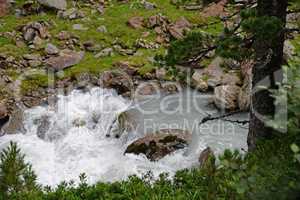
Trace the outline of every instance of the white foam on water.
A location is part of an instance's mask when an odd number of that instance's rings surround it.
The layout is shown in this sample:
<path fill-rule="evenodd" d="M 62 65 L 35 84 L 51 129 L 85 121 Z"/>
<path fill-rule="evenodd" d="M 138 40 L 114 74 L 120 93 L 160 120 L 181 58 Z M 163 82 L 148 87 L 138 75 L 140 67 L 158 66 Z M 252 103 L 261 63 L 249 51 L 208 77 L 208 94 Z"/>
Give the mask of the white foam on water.
<path fill-rule="evenodd" d="M 5 135 L 0 138 L 0 149 L 5 148 L 11 140 L 17 142 L 22 151 L 26 156 L 26 161 L 30 162 L 38 177 L 38 182 L 44 185 L 55 186 L 63 181 L 69 181 L 73 180 L 78 183 L 80 174 L 84 172 L 87 176 L 90 184 L 100 181 L 108 182 L 126 179 L 130 175 L 135 175 L 141 176 L 151 170 L 155 177 L 164 172 L 174 175 L 176 171 L 197 165 L 199 152 L 199 149 L 195 152 L 187 154 L 184 149 L 176 152 L 165 157 L 157 162 L 150 162 L 145 156 L 141 155 L 123 154 L 127 146 L 135 139 L 144 134 L 135 133 L 134 137 L 125 137 L 118 139 L 104 136 L 108 133 L 113 122 L 119 114 L 125 111 L 131 106 L 129 101 L 119 96 L 112 90 L 97 88 L 93 88 L 88 92 L 74 91 L 67 96 L 58 96 L 58 101 L 56 107 L 46 106 L 40 106 L 25 111 L 25 118 L 24 125 L 26 130 L 26 134 Z M 49 122 L 49 129 L 39 137 L 37 133 L 40 118 L 46 118 Z M 203 136 L 198 146 L 201 149 L 205 148 L 205 141 L 208 136 Z M 230 147 L 234 141 L 228 141 L 225 147 Z M 245 146 L 245 141 L 239 143 L 239 146 Z M 242 137 L 237 140 L 244 140 L 245 136 Z M 221 139 L 221 147 L 225 146 Z M 212 143 L 218 143 L 213 140 Z M 211 137 L 206 140 L 210 141 Z"/>

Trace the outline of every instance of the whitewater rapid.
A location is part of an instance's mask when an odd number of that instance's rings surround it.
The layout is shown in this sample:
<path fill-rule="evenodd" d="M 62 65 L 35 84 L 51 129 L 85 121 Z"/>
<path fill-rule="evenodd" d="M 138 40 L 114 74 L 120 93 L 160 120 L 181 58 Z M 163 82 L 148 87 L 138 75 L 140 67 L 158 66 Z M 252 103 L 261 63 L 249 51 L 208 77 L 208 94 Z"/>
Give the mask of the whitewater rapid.
<path fill-rule="evenodd" d="M 168 173 L 172 176 L 178 170 L 197 166 L 199 152 L 209 145 L 220 151 L 226 148 L 239 149 L 246 147 L 246 132 L 241 128 L 236 130 L 239 134 L 228 135 L 224 136 L 219 134 L 213 130 L 214 134 L 207 134 L 197 137 L 196 148 L 188 153 L 186 149 L 180 150 L 172 154 L 165 157 L 157 162 L 150 162 L 144 155 L 138 155 L 124 154 L 126 147 L 136 139 L 145 134 L 138 130 L 123 134 L 121 138 L 117 139 L 113 137 L 105 137 L 111 131 L 111 126 L 119 114 L 134 107 L 133 103 L 121 97 L 113 90 L 98 88 L 94 88 L 87 92 L 76 90 L 66 96 L 58 95 L 57 103 L 53 106 L 38 106 L 24 111 L 24 123 L 26 134 L 5 135 L 0 138 L 0 150 L 8 146 L 10 141 L 17 142 L 22 151 L 26 156 L 26 160 L 32 164 L 33 168 L 37 175 L 39 183 L 43 185 L 55 186 L 63 181 L 74 181 L 78 183 L 80 174 L 85 173 L 90 184 L 100 181 L 109 182 L 123 180 L 132 175 L 136 175 L 141 176 L 151 170 L 155 177 L 164 172 Z M 168 117 L 159 113 L 157 114 L 140 117 L 136 119 L 141 121 L 148 117 L 154 119 L 153 124 L 157 121 L 161 123 L 168 121 Z M 181 116 L 172 113 L 171 121 L 179 125 L 183 121 Z M 152 109 L 157 107 L 157 99 L 144 104 L 144 108 Z M 188 117 L 185 113 L 181 114 L 190 118 L 190 119 L 201 118 L 200 114 L 192 110 Z M 42 118 L 44 121 L 44 125 L 40 127 Z M 178 99 L 175 94 L 174 98 Z"/>

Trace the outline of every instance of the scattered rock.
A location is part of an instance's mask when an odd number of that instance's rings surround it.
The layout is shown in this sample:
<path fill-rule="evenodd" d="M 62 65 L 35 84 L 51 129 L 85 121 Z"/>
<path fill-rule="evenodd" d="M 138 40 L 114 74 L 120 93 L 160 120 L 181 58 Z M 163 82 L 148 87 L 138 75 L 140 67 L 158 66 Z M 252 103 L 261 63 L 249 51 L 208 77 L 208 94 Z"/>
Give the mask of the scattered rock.
<path fill-rule="evenodd" d="M 224 72 L 222 68 L 221 67 L 222 62 L 223 64 L 223 59 L 219 57 L 216 57 L 206 69 L 205 67 L 203 74 L 207 76 L 207 82 L 209 87 L 214 88 L 222 83 L 222 77 L 224 74 Z"/>
<path fill-rule="evenodd" d="M 41 58 L 40 54 L 24 54 L 23 57 L 25 60 L 41 60 Z"/>
<path fill-rule="evenodd" d="M 47 26 L 44 23 L 40 22 L 31 22 L 24 26 L 23 25 L 22 31 L 24 40 L 27 42 L 31 42 L 37 37 L 39 37 L 41 39 L 45 39 L 49 37 L 50 36 L 47 30 Z"/>
<path fill-rule="evenodd" d="M 203 71 L 195 71 L 193 75 L 192 76 L 192 86 L 196 88 L 198 90 L 202 92 L 206 92 L 209 88 L 207 81 L 203 80 L 205 79 L 205 76 L 203 76 Z"/>
<path fill-rule="evenodd" d="M 37 124 L 38 124 L 37 131 L 37 136 L 42 139 L 44 140 L 48 139 L 46 138 L 46 134 L 50 128 L 51 123 L 49 119 L 49 116 L 45 115 L 43 116 L 39 119 L 34 122 Z"/>
<path fill-rule="evenodd" d="M 109 126 L 108 132 L 106 135 L 106 137 L 111 137 L 120 138 L 123 134 L 127 132 L 127 133 L 133 130 L 135 130 L 136 126 L 135 119 L 131 110 L 127 110 L 127 111 L 120 113 L 116 118 L 110 127 Z"/>
<path fill-rule="evenodd" d="M 38 0 L 39 3 L 48 7 L 53 8 L 60 10 L 65 10 L 67 7 L 67 1 L 65 0 Z"/>
<path fill-rule="evenodd" d="M 142 1 L 142 3 L 145 9 L 148 10 L 152 10 L 156 8 L 156 5 L 153 3 L 146 1 Z"/>
<path fill-rule="evenodd" d="M 73 27 L 73 30 L 85 31 L 89 29 L 88 28 L 83 26 L 82 24 L 75 24 L 71 27 Z"/>
<path fill-rule="evenodd" d="M 130 55 L 135 55 L 133 54 L 137 51 L 133 49 L 125 49 L 120 45 L 115 45 L 114 44 L 113 49 L 121 55 L 125 55 L 123 56 Z"/>
<path fill-rule="evenodd" d="M 98 32 L 103 33 L 107 33 L 107 29 L 106 26 L 102 25 L 98 27 L 97 30 Z"/>
<path fill-rule="evenodd" d="M 102 46 L 98 44 L 97 45 L 94 41 L 90 40 L 91 41 L 85 41 L 83 44 L 85 50 L 88 51 L 93 52 L 98 51 L 102 49 Z"/>
<path fill-rule="evenodd" d="M 112 88 L 116 90 L 118 94 L 124 95 L 126 93 L 133 91 L 134 86 L 132 81 L 130 77 L 124 72 L 120 71 L 105 71 L 107 72 L 103 72 L 100 77 L 98 83 L 99 86 L 106 88 Z"/>
<path fill-rule="evenodd" d="M 168 30 L 172 36 L 177 39 L 182 39 L 184 37 L 184 33 L 190 30 L 191 26 L 191 25 L 188 20 L 187 20 L 183 17 L 180 18 L 180 19 L 175 22 L 175 23 L 168 27 L 170 28 Z"/>
<path fill-rule="evenodd" d="M 59 56 L 55 57 L 52 57 L 46 60 L 45 63 L 46 63 L 48 68 L 52 69 L 55 71 L 59 71 L 77 64 L 82 60 L 84 56 L 84 52 L 76 52 L 68 50 L 64 50 L 60 52 Z"/>
<path fill-rule="evenodd" d="M 44 42 L 39 36 L 35 36 L 32 42 L 33 46 L 34 44 L 35 49 L 41 49 L 44 43 Z"/>
<path fill-rule="evenodd" d="M 292 58 L 296 55 L 297 55 L 296 52 L 296 50 L 292 43 L 288 40 L 285 40 L 284 44 L 284 48 L 283 50 L 284 52 L 284 56 L 286 60 L 288 60 Z"/>
<path fill-rule="evenodd" d="M 97 10 L 101 15 L 104 14 L 104 4 L 102 3 L 103 4 L 99 4 L 96 9 L 97 9 Z"/>
<path fill-rule="evenodd" d="M 98 58 L 103 57 L 112 56 L 114 51 L 113 50 L 112 48 L 106 48 L 104 49 L 93 57 Z"/>
<path fill-rule="evenodd" d="M 38 54 L 27 54 L 23 55 L 23 58 L 27 61 L 27 65 L 31 67 L 37 67 L 41 65 L 42 65 L 42 59 L 40 55 Z"/>
<path fill-rule="evenodd" d="M 223 86 L 219 86 L 214 89 L 214 103 L 218 109 L 223 110 L 231 110 L 229 111 L 236 110 L 238 107 L 238 94 L 239 96 L 240 87 L 233 85 L 221 85 Z"/>
<path fill-rule="evenodd" d="M 57 38 L 60 40 L 69 40 L 71 38 L 71 34 L 69 32 L 65 31 L 60 31 L 62 32 L 58 33 Z"/>
<path fill-rule="evenodd" d="M 156 74 L 156 78 L 160 80 L 164 80 L 167 74 L 167 70 L 164 68 L 157 68 L 155 74 Z"/>
<path fill-rule="evenodd" d="M 222 84 L 225 85 L 241 85 L 241 80 L 238 74 L 234 72 L 230 72 L 225 74 L 222 76 Z"/>
<path fill-rule="evenodd" d="M 179 83 L 171 82 L 164 82 L 166 83 L 162 83 L 161 86 L 164 93 L 169 94 L 174 94 L 179 92 L 179 90 L 181 87 Z"/>
<path fill-rule="evenodd" d="M 144 154 L 149 160 L 153 161 L 157 161 L 177 150 L 187 147 L 191 140 L 191 134 L 188 132 L 183 130 L 173 129 L 169 129 L 171 130 L 164 129 L 166 130 L 161 130 L 156 133 L 152 134 L 148 134 L 144 137 L 137 140 L 128 146 L 124 154 L 131 153 L 138 155 L 140 154 Z"/>
<path fill-rule="evenodd" d="M 214 154 L 210 147 L 208 147 L 202 151 L 199 157 L 199 159 L 200 167 L 204 167 L 206 164 L 209 158 L 209 157 L 213 156 L 214 158 Z"/>
<path fill-rule="evenodd" d="M 225 5 L 226 5 L 228 0 L 222 0 L 217 3 L 213 3 L 211 4 L 202 11 L 202 16 L 205 17 L 223 17 L 227 14 L 225 10 Z"/>
<path fill-rule="evenodd" d="M 0 0 L 0 17 L 1 17 L 5 16 L 8 12 L 8 0 Z"/>
<path fill-rule="evenodd" d="M 159 48 L 159 45 L 153 42 L 149 42 L 143 39 L 137 39 L 135 46 L 138 48 L 152 49 L 156 49 Z"/>
<path fill-rule="evenodd" d="M 1 132 L 5 134 L 9 134 L 24 133 L 25 131 L 25 129 L 23 123 L 24 115 L 22 110 L 18 108 L 10 115 L 9 121 L 2 127 Z"/>
<path fill-rule="evenodd" d="M 154 82 L 144 82 L 139 85 L 136 90 L 136 94 L 144 96 L 157 94 L 158 93 L 160 92 L 160 87 L 159 83 L 152 81 Z"/>
<path fill-rule="evenodd" d="M 135 16 L 137 17 L 133 17 L 128 20 L 128 25 L 133 28 L 136 29 L 141 29 L 143 27 L 144 23 L 144 19 L 143 17 Z"/>
<path fill-rule="evenodd" d="M 54 45 L 52 43 L 48 43 L 45 48 L 45 52 L 50 55 L 55 55 L 59 53 L 59 49 Z"/>
<path fill-rule="evenodd" d="M 138 69 L 137 67 L 139 66 L 133 66 L 130 62 L 126 61 L 120 61 L 113 64 L 113 66 L 114 66 L 121 69 L 123 71 L 127 73 L 128 75 L 133 76 L 137 74 Z"/>
<path fill-rule="evenodd" d="M 65 11 L 59 11 L 57 15 L 59 15 L 57 16 L 63 19 L 68 19 L 72 20 L 82 18 L 84 18 L 84 13 L 75 8 L 71 8 Z"/>

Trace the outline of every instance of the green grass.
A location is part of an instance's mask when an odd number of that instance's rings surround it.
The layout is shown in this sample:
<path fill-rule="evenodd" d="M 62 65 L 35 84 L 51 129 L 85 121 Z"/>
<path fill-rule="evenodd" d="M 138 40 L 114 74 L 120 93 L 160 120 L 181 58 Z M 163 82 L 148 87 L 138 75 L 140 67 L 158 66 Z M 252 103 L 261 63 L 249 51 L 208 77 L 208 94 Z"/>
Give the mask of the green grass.
<path fill-rule="evenodd" d="M 128 20 L 134 16 L 141 16 L 146 19 L 151 16 L 157 14 L 161 14 L 167 16 L 172 22 L 182 17 L 186 17 L 191 23 L 200 24 L 208 23 L 216 19 L 204 20 L 198 11 L 188 11 L 179 9 L 168 1 L 155 0 L 151 1 L 157 5 L 157 8 L 153 10 L 147 10 L 138 6 L 134 1 L 124 4 L 113 0 L 105 10 L 105 14 L 101 15 L 97 12 L 93 13 L 91 8 L 84 6 L 81 1 L 78 2 L 79 8 L 84 13 L 86 17 L 82 19 L 70 20 L 59 19 L 53 11 L 49 11 L 44 15 L 31 15 L 18 18 L 12 14 L 0 19 L 0 32 L 9 32 L 14 31 L 20 26 L 35 21 L 44 21 L 50 24 L 49 31 L 52 37 L 46 42 L 50 42 L 62 48 L 63 43 L 54 37 L 61 31 L 67 31 L 79 37 L 81 43 L 87 41 L 91 41 L 104 47 L 111 47 L 113 42 L 117 41 L 124 47 L 133 48 L 137 39 L 141 38 L 144 31 L 151 33 L 144 39 L 150 42 L 155 41 L 156 35 L 153 30 L 145 28 L 136 30 L 127 25 Z M 116 54 L 110 57 L 95 58 L 93 53 L 86 52 L 84 59 L 78 64 L 65 70 L 64 77 L 73 76 L 85 72 L 96 73 L 100 73 L 107 69 L 112 68 L 112 64 L 120 60 L 127 61 L 142 67 L 139 71 L 142 75 L 154 69 L 153 64 L 148 60 L 157 54 L 161 54 L 165 52 L 166 48 L 162 47 L 156 50 L 150 49 L 140 49 L 136 55 L 132 56 L 124 56 Z M 0 52 L 19 58 L 28 53 L 34 53 L 38 52 L 43 54 L 43 50 L 30 50 L 27 46 L 20 48 L 15 46 L 13 39 L 8 39 L 0 36 Z M 204 28 L 202 29 L 209 33 L 216 34 L 221 31 L 221 24 L 216 24 L 216 27 Z M 73 30 L 73 24 L 81 24 L 89 30 L 83 31 Z M 102 25 L 106 26 L 108 33 L 98 33 L 97 28 Z M 42 85 L 38 79 L 36 82 L 31 81 L 32 84 Z M 21 6 L 24 1 L 17 1 L 17 6 Z M 13 73 L 8 73 L 12 78 L 16 75 Z M 17 31 L 17 35 L 21 37 L 21 33 Z M 30 88 L 34 90 L 35 86 Z M 79 47 L 75 47 L 79 50 Z"/>
<path fill-rule="evenodd" d="M 21 92 L 22 94 L 26 94 L 26 93 L 34 91 L 41 87 L 46 87 L 53 84 L 53 80 L 49 79 L 50 78 L 46 75 L 48 74 L 36 74 L 34 75 L 28 76 L 22 81 L 21 88 Z"/>

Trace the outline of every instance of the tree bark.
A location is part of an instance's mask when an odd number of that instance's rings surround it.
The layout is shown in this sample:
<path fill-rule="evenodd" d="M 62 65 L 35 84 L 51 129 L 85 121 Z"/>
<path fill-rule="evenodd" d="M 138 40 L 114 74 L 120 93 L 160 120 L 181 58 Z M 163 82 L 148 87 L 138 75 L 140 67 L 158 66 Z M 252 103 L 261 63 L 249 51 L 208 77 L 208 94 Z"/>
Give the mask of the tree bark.
<path fill-rule="evenodd" d="M 283 62 L 283 49 L 285 37 L 284 31 L 283 30 L 274 35 L 274 39 L 270 42 L 265 41 L 261 41 L 256 40 L 254 44 L 255 50 L 255 62 L 254 67 L 252 70 L 252 92 L 256 88 L 263 83 L 266 87 L 266 83 L 272 89 L 276 88 L 275 81 L 275 72 L 281 69 L 281 66 Z M 271 96 L 269 90 L 260 90 L 260 91 L 252 93 L 251 101 L 250 118 L 249 130 L 248 139 L 248 146 L 249 150 L 253 150 L 255 148 L 257 140 L 261 138 L 272 138 L 274 130 L 267 126 L 261 116 L 273 116 L 275 111 L 274 100 Z M 286 24 L 287 6 L 289 0 L 258 0 L 258 4 L 257 9 L 259 16 L 274 16 L 280 19 L 284 25 Z"/>

